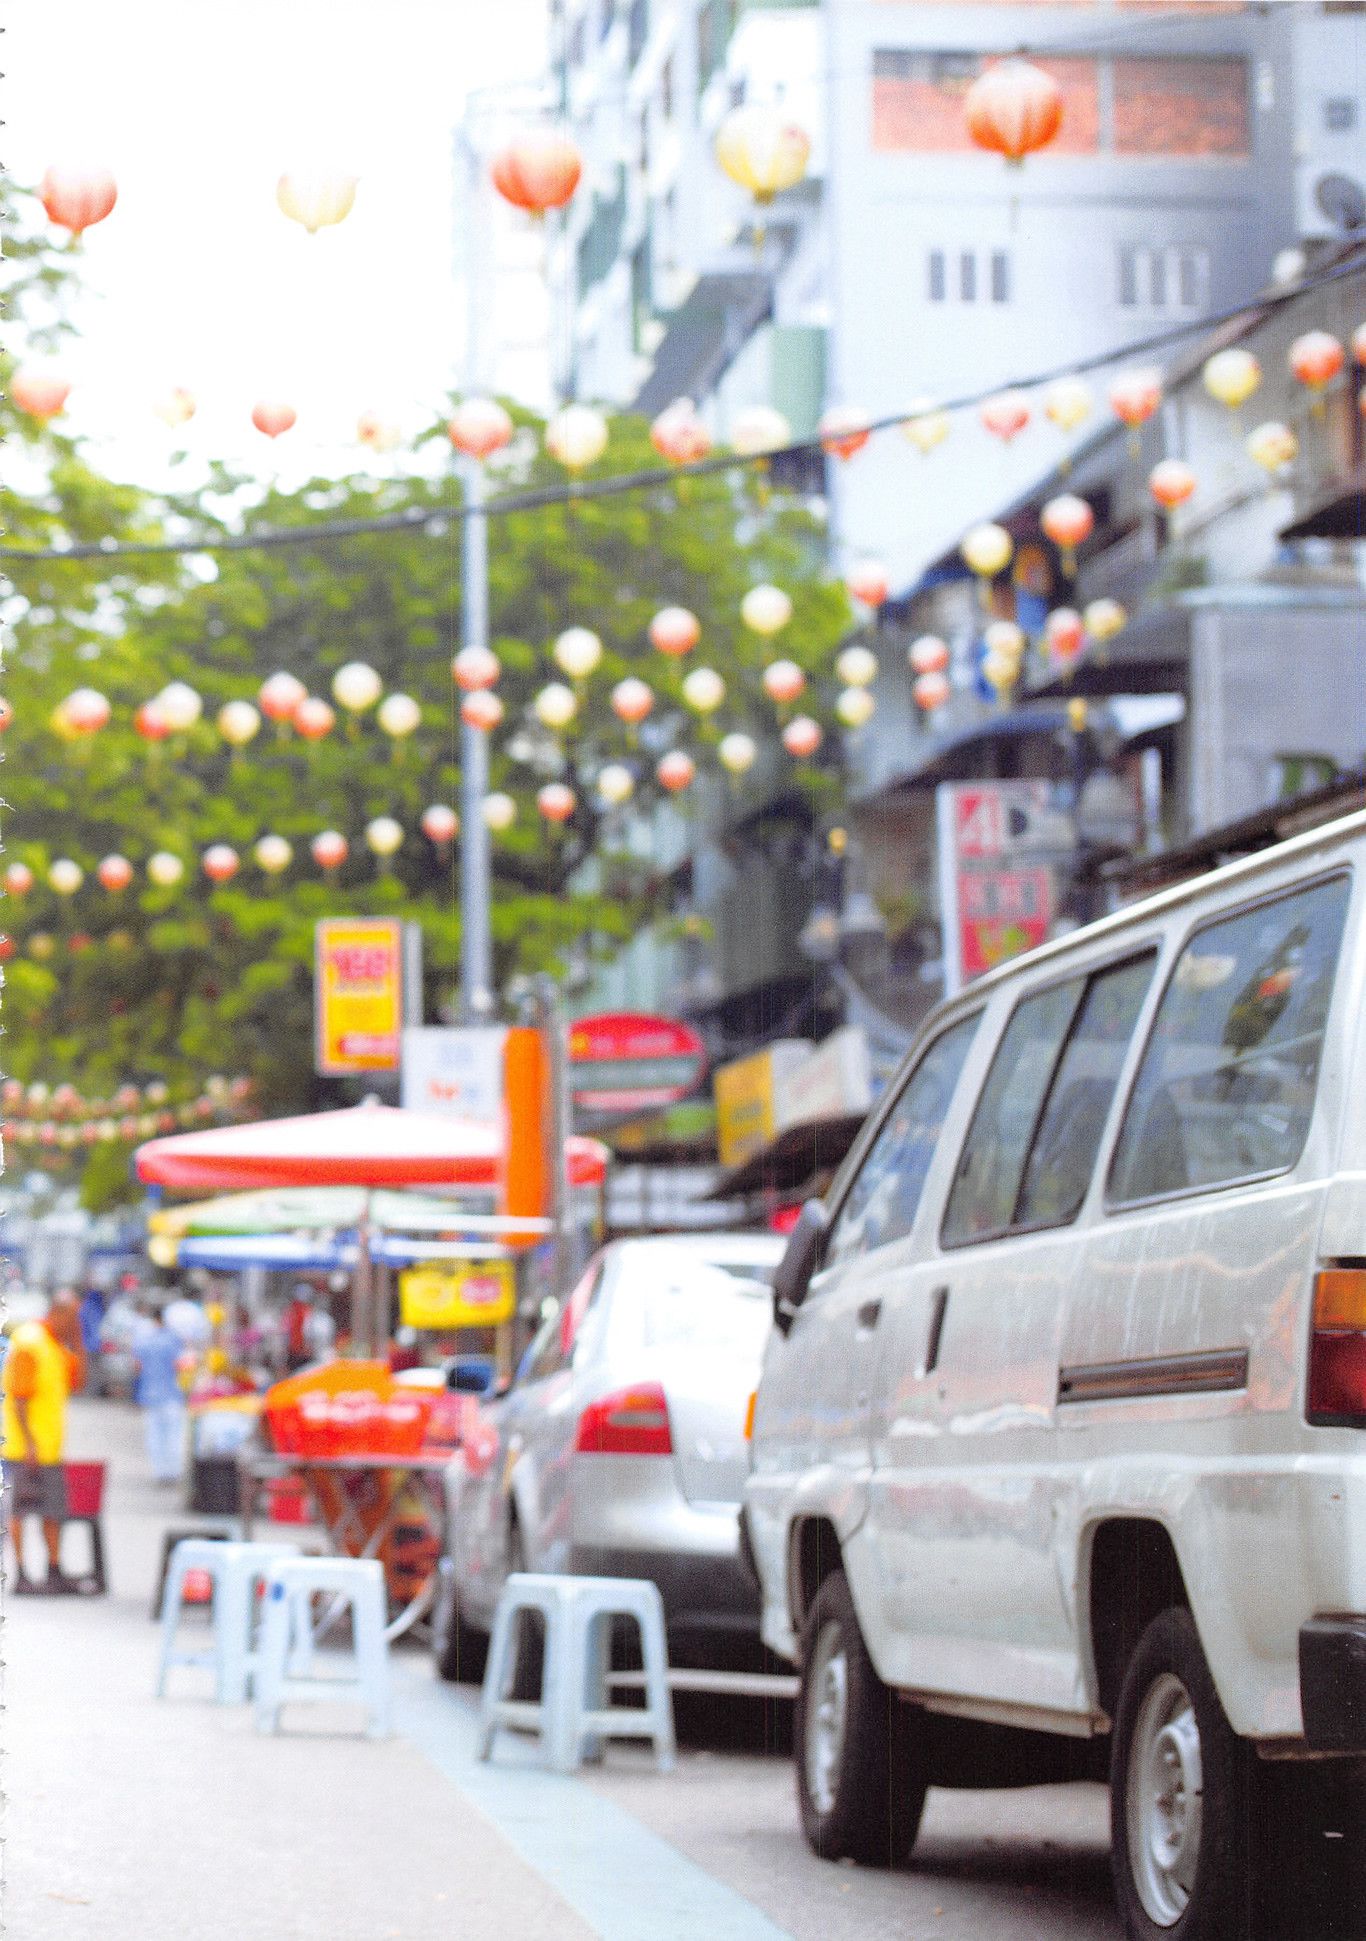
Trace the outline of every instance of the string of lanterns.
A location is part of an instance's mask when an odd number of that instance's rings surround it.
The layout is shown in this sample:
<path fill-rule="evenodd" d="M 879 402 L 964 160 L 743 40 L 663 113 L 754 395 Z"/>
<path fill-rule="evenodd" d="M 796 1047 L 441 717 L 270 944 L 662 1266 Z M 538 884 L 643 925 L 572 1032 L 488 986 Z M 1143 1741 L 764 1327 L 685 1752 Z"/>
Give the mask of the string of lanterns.
<path fill-rule="evenodd" d="M 3 1140 L 16 1146 L 64 1150 L 116 1142 L 129 1143 L 209 1121 L 237 1117 L 248 1108 L 254 1088 L 251 1078 L 213 1076 L 195 1096 L 176 1099 L 166 1081 L 154 1080 L 141 1086 L 127 1082 L 105 1097 L 85 1097 L 69 1082 L 50 1087 L 42 1081 L 26 1084 L 12 1077 L 0 1084 L 0 1111 L 3 1115 Z"/>

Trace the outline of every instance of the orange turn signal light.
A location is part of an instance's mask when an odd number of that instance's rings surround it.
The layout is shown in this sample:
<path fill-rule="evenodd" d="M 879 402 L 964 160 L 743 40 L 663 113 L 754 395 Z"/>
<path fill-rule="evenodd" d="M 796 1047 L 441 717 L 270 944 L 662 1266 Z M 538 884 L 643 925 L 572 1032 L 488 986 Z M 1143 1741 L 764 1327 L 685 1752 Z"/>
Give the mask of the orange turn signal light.
<path fill-rule="evenodd" d="M 748 1442 L 752 1441 L 757 1397 L 757 1390 L 750 1392 L 746 1408 L 744 1422 L 744 1439 Z"/>
<path fill-rule="evenodd" d="M 1315 1277 L 1313 1324 L 1316 1330 L 1366 1332 L 1366 1267 L 1337 1267 L 1321 1269 Z"/>

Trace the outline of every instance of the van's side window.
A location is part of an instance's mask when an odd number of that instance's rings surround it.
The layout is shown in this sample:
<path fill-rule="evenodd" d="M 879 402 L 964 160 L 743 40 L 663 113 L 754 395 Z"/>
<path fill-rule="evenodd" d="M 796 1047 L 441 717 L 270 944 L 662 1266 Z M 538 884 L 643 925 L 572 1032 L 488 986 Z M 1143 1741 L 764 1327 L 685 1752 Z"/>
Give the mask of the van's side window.
<path fill-rule="evenodd" d="M 1348 879 L 1339 877 L 1205 926 L 1186 944 L 1162 999 L 1121 1129 L 1110 1184 L 1111 1203 L 1121 1205 L 1286 1170 L 1299 1159 L 1312 1115 L 1321 1049 L 1349 894 Z"/>
<path fill-rule="evenodd" d="M 911 1230 L 929 1167 L 942 1133 L 945 1117 L 980 1018 L 980 1012 L 951 1026 L 932 1043 L 915 1067 L 866 1156 L 834 1222 L 824 1255 L 827 1263 L 843 1262 L 904 1237 Z"/>
<path fill-rule="evenodd" d="M 948 1248 L 1018 1230 L 1068 1223 L 1077 1216 L 1089 1184 L 1119 1074 L 1152 974 L 1155 955 L 1149 953 L 1084 977 L 1078 977 L 1023 999 L 1010 1019 L 990 1069 L 961 1154 L 943 1223 L 942 1244 Z"/>

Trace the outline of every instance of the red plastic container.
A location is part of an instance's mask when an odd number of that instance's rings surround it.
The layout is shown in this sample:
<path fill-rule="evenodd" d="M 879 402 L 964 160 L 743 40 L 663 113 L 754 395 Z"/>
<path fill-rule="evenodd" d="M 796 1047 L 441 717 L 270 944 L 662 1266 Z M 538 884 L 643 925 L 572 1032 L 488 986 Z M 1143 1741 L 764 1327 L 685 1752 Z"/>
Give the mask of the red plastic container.
<path fill-rule="evenodd" d="M 267 1484 L 268 1514 L 270 1521 L 284 1525 L 302 1525 L 310 1521 L 307 1494 L 302 1484 L 291 1478 L 271 1478 Z"/>
<path fill-rule="evenodd" d="M 64 1467 L 68 1515 L 73 1518 L 91 1517 L 101 1515 L 106 1466 L 103 1462 L 67 1462 Z"/>

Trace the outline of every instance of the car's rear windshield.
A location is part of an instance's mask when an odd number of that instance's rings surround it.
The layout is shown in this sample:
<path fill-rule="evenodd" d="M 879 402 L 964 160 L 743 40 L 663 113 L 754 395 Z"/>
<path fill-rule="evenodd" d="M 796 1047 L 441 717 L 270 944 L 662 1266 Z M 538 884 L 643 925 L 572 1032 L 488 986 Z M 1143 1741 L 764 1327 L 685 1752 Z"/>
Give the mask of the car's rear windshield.
<path fill-rule="evenodd" d="M 753 1263 L 706 1261 L 681 1256 L 651 1263 L 645 1301 L 644 1327 L 647 1346 L 700 1347 L 720 1354 L 761 1352 L 771 1322 L 771 1288 L 760 1275 L 771 1270 Z"/>

